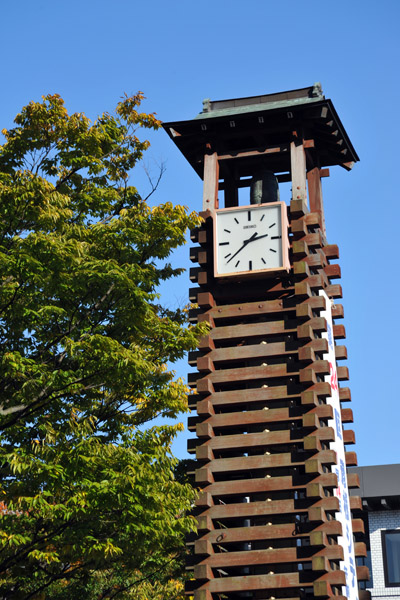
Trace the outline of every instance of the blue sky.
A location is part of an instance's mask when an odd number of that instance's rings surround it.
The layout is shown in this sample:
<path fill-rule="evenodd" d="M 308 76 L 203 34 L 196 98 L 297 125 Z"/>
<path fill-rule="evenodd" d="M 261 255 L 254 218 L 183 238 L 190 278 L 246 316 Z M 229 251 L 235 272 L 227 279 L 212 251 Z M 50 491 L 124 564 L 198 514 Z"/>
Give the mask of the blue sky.
<path fill-rule="evenodd" d="M 156 112 L 163 121 L 193 118 L 202 108 L 202 98 L 220 99 L 256 95 L 304 87 L 320 80 L 326 96 L 333 102 L 361 160 L 349 174 L 339 167 L 331 168 L 331 178 L 323 180 L 328 241 L 339 245 L 350 375 L 359 465 L 400 462 L 399 433 L 399 304 L 398 229 L 400 220 L 398 180 L 399 166 L 400 43 L 399 38 L 400 2 L 361 0 L 326 2 L 311 0 L 264 0 L 197 2 L 184 1 L 86 0 L 38 0 L 1 3 L 1 65 L 2 85 L 1 128 L 11 126 L 13 117 L 24 104 L 48 93 L 60 93 L 69 111 L 85 112 L 91 118 L 104 111 L 112 111 L 120 96 L 142 90 L 147 98 L 143 109 Z M 158 163 L 165 162 L 167 170 L 154 200 L 160 202 L 168 200 L 201 209 L 201 182 L 163 131 L 151 136 L 152 145 L 146 160 L 149 168 L 156 171 Z M 164 293 L 166 304 L 185 303 L 189 284 L 187 276 Z M 176 253 L 175 263 L 189 268 L 188 246 Z M 140 167 L 131 182 L 146 193 L 146 180 Z M 185 438 L 182 434 L 174 450 L 184 457 Z M 187 367 L 181 362 L 177 367 L 180 374 L 186 375 Z"/>

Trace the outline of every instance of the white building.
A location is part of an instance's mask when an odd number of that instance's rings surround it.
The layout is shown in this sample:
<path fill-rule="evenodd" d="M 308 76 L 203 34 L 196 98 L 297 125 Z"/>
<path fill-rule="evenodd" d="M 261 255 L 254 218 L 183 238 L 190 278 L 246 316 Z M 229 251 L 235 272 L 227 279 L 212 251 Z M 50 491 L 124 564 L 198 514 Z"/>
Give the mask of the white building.
<path fill-rule="evenodd" d="M 371 594 L 372 600 L 382 600 L 387 598 L 400 600 L 400 464 L 351 468 L 349 471 L 358 473 L 360 480 L 360 490 L 354 490 L 353 495 L 361 495 L 363 502 L 365 527 L 367 536 L 368 555 L 364 562 L 369 567 L 371 576 L 370 581 L 362 585 Z M 366 595 L 364 591 L 360 596 Z"/>

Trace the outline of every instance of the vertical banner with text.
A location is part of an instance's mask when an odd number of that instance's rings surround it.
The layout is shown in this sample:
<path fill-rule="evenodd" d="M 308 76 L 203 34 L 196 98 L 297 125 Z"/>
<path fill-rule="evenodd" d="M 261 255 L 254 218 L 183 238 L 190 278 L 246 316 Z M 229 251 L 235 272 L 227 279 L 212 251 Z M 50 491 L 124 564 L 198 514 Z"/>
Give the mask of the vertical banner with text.
<path fill-rule="evenodd" d="M 337 457 L 337 465 L 332 466 L 332 470 L 337 476 L 339 482 L 334 494 L 339 498 L 340 509 L 335 518 L 342 524 L 342 536 L 338 537 L 338 542 L 344 549 L 344 559 L 339 565 L 346 575 L 346 587 L 345 594 L 349 600 L 358 600 L 358 589 L 351 517 L 349 493 L 348 489 L 342 425 L 336 362 L 334 342 L 331 301 L 322 289 L 319 294 L 324 297 L 326 302 L 326 310 L 321 312 L 321 316 L 327 320 L 327 332 L 322 333 L 322 337 L 328 340 L 328 352 L 322 357 L 329 362 L 330 374 L 325 377 L 325 381 L 330 382 L 332 396 L 326 400 L 332 406 L 334 418 L 328 422 L 328 426 L 333 428 L 335 433 L 335 441 L 330 444 L 331 449 L 335 450 Z"/>

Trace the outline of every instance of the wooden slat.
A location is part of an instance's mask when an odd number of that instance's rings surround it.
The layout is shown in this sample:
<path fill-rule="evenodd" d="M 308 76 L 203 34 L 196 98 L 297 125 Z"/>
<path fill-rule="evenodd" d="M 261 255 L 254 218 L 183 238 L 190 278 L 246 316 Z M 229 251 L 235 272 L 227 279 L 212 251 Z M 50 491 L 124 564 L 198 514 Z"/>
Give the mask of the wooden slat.
<path fill-rule="evenodd" d="M 225 481 L 218 481 L 209 484 L 202 492 L 215 496 L 220 496 L 257 493 L 270 491 L 272 477 L 262 478 Z M 302 464 L 301 460 L 292 459 L 292 456 L 288 453 L 266 456 L 265 462 L 266 468 L 294 467 Z M 335 453 L 329 450 L 320 452 L 321 457 L 319 459 L 321 463 L 334 464 L 336 461 Z M 328 501 L 328 498 L 323 499 Z"/>
<path fill-rule="evenodd" d="M 203 511 L 201 517 L 207 517 L 217 522 L 232 519 L 259 517 L 267 516 L 270 514 L 269 509 L 270 502 L 263 501 L 258 502 L 225 504 L 215 504 Z M 342 526 L 337 520 L 332 520 L 313 527 L 310 525 L 296 533 L 296 537 L 302 537 L 309 536 L 311 532 L 315 533 L 320 532 L 334 537 L 342 535 Z M 294 538 L 295 523 L 288 524 L 273 524 L 265 528 L 263 532 L 264 539 L 271 539 Z"/>
<path fill-rule="evenodd" d="M 219 593 L 234 592 L 246 590 L 262 590 L 280 588 L 293 588 L 300 587 L 301 585 L 298 572 L 289 574 L 271 575 L 242 575 L 238 577 L 226 577 L 215 579 L 207 583 L 208 590 L 213 593 Z"/>
<path fill-rule="evenodd" d="M 215 385 L 234 381 L 237 382 L 250 381 L 279 378 L 298 376 L 302 368 L 301 363 L 284 363 L 275 365 L 265 365 L 249 367 L 243 367 L 227 369 L 222 369 L 211 372 L 205 377 Z M 330 374 L 328 361 L 321 361 L 313 362 L 311 367 L 315 373 L 324 374 Z M 197 383 L 199 389 L 200 379 Z"/>
<path fill-rule="evenodd" d="M 360 565 L 362 566 L 357 566 L 356 570 L 357 574 L 357 580 L 360 581 L 368 581 L 370 578 L 370 572 L 368 567 L 364 565 Z"/>
<path fill-rule="evenodd" d="M 283 563 L 311 562 L 313 556 L 324 556 L 332 560 L 339 560 L 343 558 L 343 548 L 338 545 L 332 545 L 321 550 L 317 550 L 311 554 L 309 549 L 306 555 L 303 548 L 294 547 L 290 548 L 279 548 L 258 550 L 242 551 L 223 553 L 219 552 L 213 554 L 198 564 L 208 564 L 211 568 L 224 567 L 232 567 L 250 565 L 265 565 Z"/>
<path fill-rule="evenodd" d="M 238 471 L 276 468 L 288 465 L 299 464 L 303 461 L 293 461 L 289 453 L 281 453 L 283 454 L 263 455 L 249 456 L 245 457 L 225 458 L 221 458 L 210 461 L 205 468 L 212 473 L 226 473 L 234 471 Z M 314 456 L 318 460 L 323 461 L 335 462 L 335 458 L 333 454 L 328 455 L 326 454 L 320 453 Z M 280 481 L 275 484 L 278 486 L 283 485 L 280 477 Z M 321 454 L 324 456 L 320 457 Z"/>
<path fill-rule="evenodd" d="M 245 503 L 239 504 L 213 505 L 204 512 L 214 520 L 222 520 L 230 518 L 242 518 L 258 516 L 263 516 L 303 514 L 308 512 L 308 508 L 295 506 L 295 500 L 280 500 L 280 501 Z M 202 542 L 207 541 L 212 544 L 274 539 L 281 538 L 294 537 L 295 523 L 285 524 L 274 524 L 260 525 L 248 527 L 240 527 L 215 529 L 204 534 L 198 541 Z M 341 534 L 341 527 L 335 520 L 330 520 L 314 528 L 309 523 L 303 535 L 310 535 L 310 531 L 321 531 L 335 536 Z M 335 496 L 318 500 L 313 506 L 322 508 L 326 511 L 333 513 L 339 509 L 339 501 Z"/>
<path fill-rule="evenodd" d="M 231 325 L 214 328 L 210 333 L 211 338 L 214 340 L 228 340 L 228 339 L 234 343 L 234 341 L 242 338 L 268 336 L 280 334 L 285 334 L 295 333 L 297 328 L 293 322 L 293 327 L 289 328 L 286 321 L 282 320 L 280 321 L 257 323 L 253 323 L 242 325 Z"/>
<path fill-rule="evenodd" d="M 248 402 L 256 402 L 272 400 L 287 399 L 292 399 L 300 397 L 304 387 L 297 385 L 288 385 L 275 386 L 267 388 L 260 388 L 241 390 L 237 390 L 218 392 L 213 393 L 208 397 L 212 402 L 214 406 L 222 406 L 240 404 L 244 404 Z M 319 396 L 326 397 L 331 396 L 331 389 L 329 383 L 325 382 L 319 382 L 307 389 L 314 392 Z M 344 392 L 347 388 L 343 388 Z"/>
<path fill-rule="evenodd" d="M 266 575 L 241 575 L 237 577 L 225 577 L 213 579 L 203 586 L 213 593 L 220 593 L 233 592 L 247 590 L 260 590 L 290 588 L 294 588 L 303 587 L 306 583 L 311 584 L 316 575 L 311 571 L 301 571 L 297 573 Z M 334 571 L 323 575 L 320 579 L 321 583 L 333 585 L 345 585 L 345 575 L 343 571 Z"/>
<path fill-rule="evenodd" d="M 324 267 L 324 271 L 328 278 L 331 279 L 336 279 L 341 278 L 341 270 L 339 265 L 337 264 L 331 264 Z"/>
<path fill-rule="evenodd" d="M 347 354 L 347 350 L 346 346 L 342 345 L 344 346 L 335 346 L 335 354 L 336 360 L 343 360 L 348 358 Z"/>
<path fill-rule="evenodd" d="M 342 298 L 342 287 L 338 284 L 334 284 L 330 285 L 326 285 L 325 291 L 330 298 Z"/>
<path fill-rule="evenodd" d="M 302 437 L 301 431 L 293 431 L 288 430 L 263 432 L 265 443 L 256 444 L 254 438 L 251 439 L 253 446 L 265 446 L 265 448 L 282 445 L 291 445 L 302 444 L 304 440 L 313 441 L 312 447 L 306 449 L 316 451 L 318 446 L 318 441 L 334 441 L 335 437 L 333 428 L 329 427 L 324 427 L 316 430 L 306 438 Z M 212 451 L 220 448 L 215 446 L 211 439 L 196 447 L 196 456 L 199 460 L 204 459 L 211 460 L 213 456 Z M 229 440 L 228 442 L 230 449 L 235 449 L 238 447 L 232 444 L 238 443 L 232 440 L 233 436 L 229 436 Z M 248 434 L 246 436 L 252 436 L 256 434 Z M 228 436 L 223 436 L 225 440 Z M 214 440 L 220 438 L 212 438 Z M 259 437 L 260 442 L 263 441 Z"/>
<path fill-rule="evenodd" d="M 330 259 L 338 259 L 339 257 L 339 250 L 337 245 L 326 245 L 323 247 L 323 251 L 326 257 Z"/>
<path fill-rule="evenodd" d="M 297 333 L 298 329 L 296 320 L 276 320 L 278 321 L 255 323 L 251 323 L 239 325 L 230 325 L 219 327 L 215 327 L 210 333 L 211 338 L 215 341 L 220 340 L 227 340 L 234 341 L 242 338 L 267 336 L 283 334 L 290 334 Z M 320 317 L 310 319 L 307 325 L 317 331 L 321 331 L 326 330 L 326 320 Z"/>
<path fill-rule="evenodd" d="M 202 421 L 200 425 L 208 424 L 215 428 L 233 427 L 256 424 L 265 424 L 266 427 L 270 423 L 287 422 L 294 422 L 303 419 L 303 414 L 297 409 L 292 409 L 287 406 L 282 408 L 263 410 L 241 411 L 210 415 L 210 417 Z M 308 411 L 307 415 L 314 414 L 320 418 L 332 418 L 332 407 L 329 405 L 320 405 Z"/>
<path fill-rule="evenodd" d="M 234 450 L 242 448 L 256 448 L 262 446 L 266 447 L 277 439 L 282 432 L 273 431 L 269 432 L 263 431 L 256 433 L 249 433 L 245 435 L 241 434 L 224 435 L 216 436 L 205 442 L 207 446 L 214 450 Z M 307 436 L 305 439 L 311 438 L 322 439 L 329 437 L 331 440 L 333 428 L 329 427 L 322 427 L 321 429 L 311 436 Z"/>
<path fill-rule="evenodd" d="M 281 356 L 292 355 L 296 353 L 296 350 L 291 349 L 287 349 L 287 344 L 284 342 L 277 342 L 275 343 L 239 346 L 227 348 L 220 348 L 212 350 L 211 352 L 207 354 L 207 358 L 216 363 L 229 361 L 242 360 L 253 358 L 265 358 L 271 356 Z"/>
<path fill-rule="evenodd" d="M 216 321 L 219 319 L 242 318 L 245 316 L 264 315 L 275 313 L 295 312 L 298 304 L 292 299 L 277 299 L 275 300 L 253 302 L 244 302 L 233 304 L 217 306 L 213 306 L 211 310 L 208 311 Z M 315 296 L 305 301 L 313 310 L 321 310 L 325 309 L 325 299 L 321 296 Z M 201 293 L 198 298 L 198 304 L 200 304 L 202 298 Z"/>

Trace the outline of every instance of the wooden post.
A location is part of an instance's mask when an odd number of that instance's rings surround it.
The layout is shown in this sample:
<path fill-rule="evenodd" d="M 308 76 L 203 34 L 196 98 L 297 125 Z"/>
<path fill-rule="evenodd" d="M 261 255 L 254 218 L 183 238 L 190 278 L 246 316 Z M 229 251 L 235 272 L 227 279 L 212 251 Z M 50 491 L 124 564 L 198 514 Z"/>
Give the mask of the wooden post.
<path fill-rule="evenodd" d="M 321 217 L 321 229 L 324 236 L 326 236 L 326 232 L 324 212 L 323 204 L 322 189 L 320 173 L 320 170 L 317 166 L 308 172 L 307 175 L 309 198 L 310 211 L 319 213 Z"/>
<path fill-rule="evenodd" d="M 214 211 L 218 206 L 218 190 L 219 168 L 216 152 L 209 154 L 204 155 L 204 171 L 203 202 L 203 211 L 209 210 Z"/>
<path fill-rule="evenodd" d="M 291 142 L 290 146 L 291 164 L 292 190 L 292 198 L 295 200 L 307 200 L 306 183 L 306 159 L 302 140 L 296 140 Z"/>

